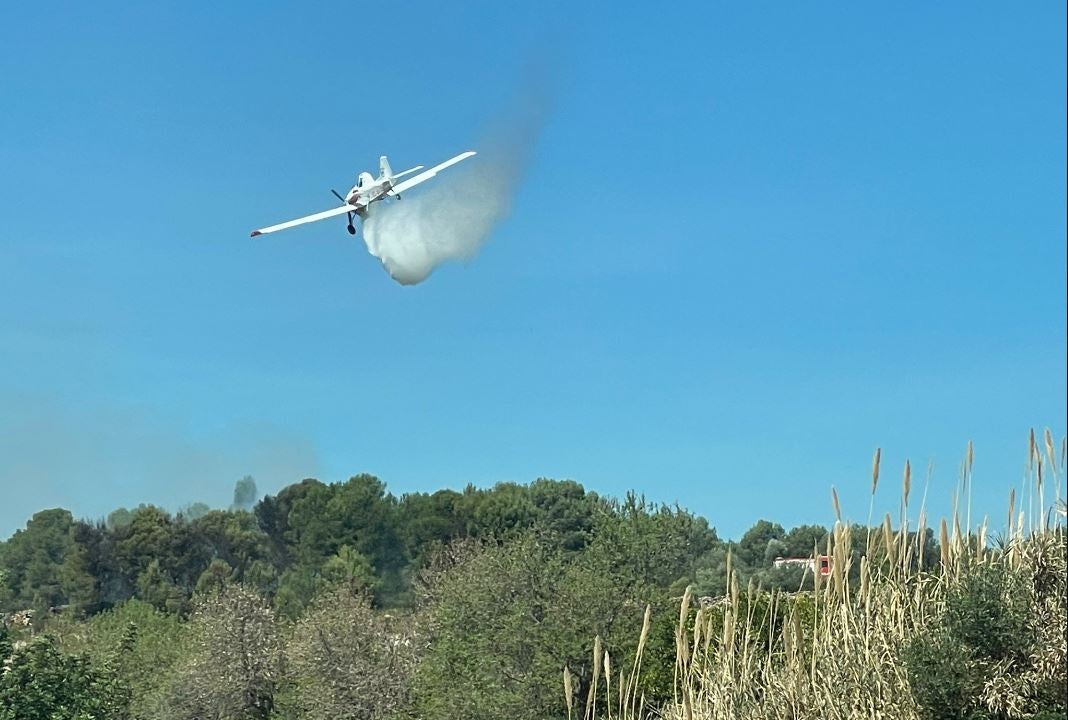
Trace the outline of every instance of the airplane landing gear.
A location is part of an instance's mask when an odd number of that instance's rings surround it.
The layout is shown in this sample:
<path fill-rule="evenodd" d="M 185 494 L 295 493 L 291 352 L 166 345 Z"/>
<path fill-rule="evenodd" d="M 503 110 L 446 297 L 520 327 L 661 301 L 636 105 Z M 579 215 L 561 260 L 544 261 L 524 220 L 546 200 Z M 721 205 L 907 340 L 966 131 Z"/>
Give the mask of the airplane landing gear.
<path fill-rule="evenodd" d="M 350 235 L 354 235 L 356 234 L 356 230 L 353 224 L 352 225 L 351 222 L 347 226 L 347 230 Z"/>

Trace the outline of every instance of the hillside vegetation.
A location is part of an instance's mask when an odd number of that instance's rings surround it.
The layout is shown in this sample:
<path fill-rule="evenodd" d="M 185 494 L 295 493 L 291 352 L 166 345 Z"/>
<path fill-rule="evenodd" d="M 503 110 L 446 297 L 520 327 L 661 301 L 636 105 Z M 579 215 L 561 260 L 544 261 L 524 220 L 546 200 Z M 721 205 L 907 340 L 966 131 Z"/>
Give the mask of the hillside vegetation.
<path fill-rule="evenodd" d="M 906 468 L 900 512 L 878 524 L 784 527 L 761 519 L 738 542 L 723 542 L 704 518 L 629 495 L 619 501 L 587 492 L 577 482 L 549 480 L 395 497 L 373 476 L 361 475 L 333 485 L 307 479 L 257 501 L 251 478 L 239 482 L 231 510 L 191 507 L 173 515 L 153 506 L 116 510 L 100 523 L 74 519 L 65 509 L 43 510 L 0 546 L 0 659 L 0 720 L 48 718 L 382 719 L 709 718 L 876 717 L 897 718 L 1065 717 L 1065 530 L 1060 490 L 1065 462 L 1048 433 L 1045 453 L 1032 437 L 1033 498 L 1009 509 L 1007 531 L 995 534 L 966 516 L 970 456 L 962 474 L 961 515 L 928 527 L 922 510 L 909 512 L 911 473 Z M 775 558 L 829 556 L 830 574 L 824 578 L 799 565 L 775 567 Z M 876 457 L 872 493 L 880 475 Z"/>

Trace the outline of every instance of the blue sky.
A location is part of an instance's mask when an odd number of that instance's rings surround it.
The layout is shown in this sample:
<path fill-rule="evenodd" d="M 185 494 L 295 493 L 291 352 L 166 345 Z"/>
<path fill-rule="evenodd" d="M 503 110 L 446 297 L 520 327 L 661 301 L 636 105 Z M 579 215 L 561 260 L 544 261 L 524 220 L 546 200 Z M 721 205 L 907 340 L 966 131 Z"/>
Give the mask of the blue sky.
<path fill-rule="evenodd" d="M 92 518 L 122 504 L 228 503 L 234 481 L 249 472 L 267 492 L 310 475 L 332 482 L 362 471 L 378 474 L 396 494 L 547 477 L 572 478 L 603 494 L 636 491 L 701 512 L 726 536 L 737 536 L 761 516 L 789 525 L 832 520 L 829 487 L 837 486 L 847 516 L 864 521 L 872 450 L 883 447 L 882 509 L 895 509 L 903 461 L 934 468 L 929 493 L 934 512 L 945 510 L 967 440 L 976 442 L 975 508 L 1001 519 L 1007 492 L 1023 478 L 1029 427 L 1066 429 L 1065 4 L 913 3 L 869 7 L 677 2 L 659 9 L 610 3 L 404 3 L 381 6 L 233 3 L 191 9 L 188 3 L 10 4 L 0 11 L 0 478 L 0 536 L 15 530 L 37 509 L 61 505 Z M 387 152 L 396 168 L 434 162 L 473 146 L 519 93 L 531 67 L 549 70 L 555 86 L 553 107 L 509 216 L 473 262 L 443 266 L 418 287 L 398 286 L 337 221 L 250 241 L 249 229 L 332 206 L 328 188 L 342 187 Z"/>

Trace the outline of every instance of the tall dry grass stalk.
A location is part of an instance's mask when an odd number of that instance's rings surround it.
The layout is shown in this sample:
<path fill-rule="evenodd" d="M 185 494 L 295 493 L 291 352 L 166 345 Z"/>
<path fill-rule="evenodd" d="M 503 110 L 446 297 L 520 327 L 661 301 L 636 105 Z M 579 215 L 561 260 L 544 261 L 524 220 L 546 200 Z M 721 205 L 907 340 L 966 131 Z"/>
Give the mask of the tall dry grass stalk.
<path fill-rule="evenodd" d="M 599 715 L 594 694 L 587 699 L 586 718 L 693 720 L 852 720 L 858 717 L 917 720 L 920 716 L 900 650 L 912 639 L 926 633 L 967 570 L 981 564 L 1004 570 L 1038 568 L 1065 574 L 1065 526 L 1060 505 L 1051 514 L 1053 522 L 1016 512 L 1016 492 L 1010 493 L 1007 532 L 997 547 L 988 546 L 986 519 L 975 529 L 962 530 L 955 502 L 952 517 L 938 522 L 939 559 L 925 565 L 926 521 L 921 508 L 918 532 L 908 531 L 907 507 L 911 484 L 911 463 L 906 463 L 903 477 L 900 522 L 895 531 L 888 513 L 878 529 L 866 528 L 864 553 L 853 552 L 853 527 L 843 520 L 836 489 L 831 491 L 836 521 L 825 548 L 814 548 L 814 555 L 827 554 L 833 559 L 829 578 L 815 577 L 814 591 L 792 593 L 764 592 L 751 581 L 743 591 L 728 554 L 726 596 L 694 609 L 689 588 L 683 597 L 677 621 L 674 700 L 665 707 L 653 707 L 637 696 L 651 614 L 647 607 L 637 651 L 627 678 L 620 674 L 615 707 Z M 1064 613 L 1050 625 L 1049 657 L 1035 659 L 1036 672 L 1063 672 Z M 982 695 L 992 715 L 1025 697 L 1000 675 Z M 969 442 L 958 492 L 970 497 L 974 452 Z M 1052 437 L 1047 434 L 1044 460 L 1063 477 L 1064 441 L 1058 464 Z M 1029 464 L 1033 469 L 1036 495 L 1041 486 L 1037 474 L 1042 460 L 1032 431 Z M 873 457 L 872 496 L 877 488 L 881 451 Z M 595 688 L 601 659 L 599 638 L 594 647 Z M 607 657 L 603 660 L 605 674 L 610 676 Z M 966 512 L 965 528 L 970 525 L 970 507 Z"/>
<path fill-rule="evenodd" d="M 572 720 L 573 714 L 574 693 L 573 682 L 573 677 L 568 666 L 565 664 L 563 671 L 563 684 L 568 720 Z"/>
<path fill-rule="evenodd" d="M 878 484 L 881 460 L 881 448 L 876 448 L 873 456 L 872 465 L 872 477 L 870 493 L 869 509 L 867 525 L 870 529 L 874 506 L 874 502 Z"/>

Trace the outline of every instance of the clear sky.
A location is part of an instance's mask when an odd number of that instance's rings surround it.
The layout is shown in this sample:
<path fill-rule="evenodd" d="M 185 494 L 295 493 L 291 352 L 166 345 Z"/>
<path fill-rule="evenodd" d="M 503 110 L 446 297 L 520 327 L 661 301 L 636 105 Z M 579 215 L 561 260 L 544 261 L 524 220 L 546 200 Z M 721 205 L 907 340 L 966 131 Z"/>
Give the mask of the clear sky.
<path fill-rule="evenodd" d="M 377 473 L 394 493 L 569 477 L 602 494 L 631 490 L 692 508 L 731 538 L 763 516 L 788 525 L 832 521 L 829 487 L 837 486 L 847 516 L 866 519 L 871 452 L 884 448 L 880 509 L 896 509 L 901 467 L 911 457 L 920 486 L 930 461 L 933 509 L 944 510 L 968 439 L 976 444 L 975 508 L 1001 519 L 1008 490 L 1023 478 L 1029 427 L 1066 431 L 1066 23 L 1064 2 L 835 4 L 787 3 L 404 3 L 5 3 L 0 16 L 0 536 L 6 536 L 37 510 L 58 505 L 95 518 L 120 505 L 228 504 L 235 479 L 251 473 L 266 492 L 310 476 L 333 482 L 360 472 Z M 551 67 L 556 99 L 509 217 L 472 262 L 441 267 L 421 286 L 400 287 L 338 220 L 251 240 L 249 229 L 333 206 L 329 187 L 343 189 L 387 152 L 396 168 L 439 161 L 472 146 L 521 90 L 528 68 Z"/>

